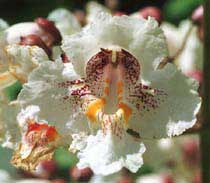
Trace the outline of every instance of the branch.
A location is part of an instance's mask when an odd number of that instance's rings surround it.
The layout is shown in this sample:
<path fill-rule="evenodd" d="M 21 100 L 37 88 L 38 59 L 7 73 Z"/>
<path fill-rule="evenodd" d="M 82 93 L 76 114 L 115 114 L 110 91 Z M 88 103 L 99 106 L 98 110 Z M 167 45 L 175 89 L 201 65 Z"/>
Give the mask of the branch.
<path fill-rule="evenodd" d="M 201 160 L 202 166 L 201 164 L 202 170 L 202 182 L 205 183 L 210 183 L 210 21 L 209 23 L 210 17 L 210 0 L 204 0 L 204 54 L 203 75 L 204 75 L 203 82 L 203 86 L 202 91 L 203 95 L 202 113 L 201 118 L 203 128 L 200 134 L 201 156 Z"/>

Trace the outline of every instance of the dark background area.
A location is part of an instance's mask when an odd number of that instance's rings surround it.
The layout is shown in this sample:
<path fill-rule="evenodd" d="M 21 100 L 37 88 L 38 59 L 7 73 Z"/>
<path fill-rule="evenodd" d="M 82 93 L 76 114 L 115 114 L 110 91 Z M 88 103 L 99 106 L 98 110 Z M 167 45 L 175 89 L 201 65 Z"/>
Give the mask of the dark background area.
<path fill-rule="evenodd" d="M 18 22 L 31 21 L 35 18 L 40 16 L 45 17 L 47 16 L 49 12 L 56 8 L 63 7 L 73 11 L 77 9 L 85 9 L 85 5 L 89 0 L 0 0 L 0 17 L 6 20 L 9 24 L 13 24 Z M 194 9 L 203 1 L 201 0 L 119 0 L 119 5 L 118 10 L 125 12 L 128 14 L 137 11 L 141 8 L 145 6 L 157 6 L 163 10 L 164 19 L 173 23 L 177 24 L 180 20 L 185 18 L 189 16 Z M 104 4 L 104 0 L 98 0 L 98 2 Z"/>

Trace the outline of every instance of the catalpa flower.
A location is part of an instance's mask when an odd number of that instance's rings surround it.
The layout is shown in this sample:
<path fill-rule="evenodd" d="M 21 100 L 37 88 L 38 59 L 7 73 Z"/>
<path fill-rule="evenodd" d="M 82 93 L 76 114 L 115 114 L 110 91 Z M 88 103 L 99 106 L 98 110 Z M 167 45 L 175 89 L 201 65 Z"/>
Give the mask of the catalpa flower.
<path fill-rule="evenodd" d="M 18 97 L 18 101 L 23 108 L 29 105 L 37 105 L 40 109 L 40 117 L 52 124 L 56 124 L 59 134 L 71 133 L 73 140 L 69 150 L 78 151 L 79 162 L 77 167 L 84 168 L 88 166 L 97 174 L 107 175 L 118 171 L 123 167 L 127 167 L 130 171 L 135 172 L 140 168 L 143 163 L 142 155 L 145 151 L 145 145 L 142 143 L 144 139 L 154 139 L 169 136 L 179 135 L 187 129 L 192 127 L 196 121 L 196 115 L 200 106 L 200 99 L 197 93 L 197 84 L 180 73 L 175 66 L 171 64 L 167 64 L 162 69 L 157 70 L 158 66 L 167 56 L 167 47 L 162 30 L 158 27 L 158 23 L 152 18 L 144 19 L 135 19 L 127 16 L 115 17 L 101 13 L 93 23 L 88 25 L 79 33 L 65 38 L 62 48 L 66 53 L 71 62 L 66 64 L 55 62 L 43 62 L 38 68 L 33 71 Z"/>
<path fill-rule="evenodd" d="M 169 51 L 170 56 L 175 56 L 176 54 L 182 46 L 182 45 L 186 38 L 187 35 L 188 37 L 185 46 L 181 52 L 176 59 L 175 62 L 179 69 L 186 75 L 196 79 L 199 81 L 203 80 L 202 79 L 202 72 L 203 50 L 203 44 L 199 38 L 197 33 L 198 29 L 190 20 L 186 20 L 181 22 L 178 28 L 168 23 L 163 23 L 161 26 L 166 36 L 167 41 L 168 45 Z M 190 32 L 188 31 L 191 30 Z M 197 77 L 195 76 L 198 75 Z"/>
<path fill-rule="evenodd" d="M 3 147 L 12 148 L 12 149 L 16 147 L 17 144 L 21 137 L 21 134 L 17 123 L 16 122 L 16 115 L 18 114 L 19 108 L 14 103 L 7 101 L 9 100 L 5 97 L 3 92 L 0 92 L 0 143 Z"/>
<path fill-rule="evenodd" d="M 17 120 L 20 130 L 21 128 L 22 137 L 20 142 L 19 143 L 17 148 L 16 148 L 11 161 L 13 165 L 14 165 L 18 168 L 21 168 L 28 171 L 34 171 L 42 161 L 47 160 L 51 160 L 53 157 L 56 147 L 61 146 L 62 144 L 61 140 L 62 140 L 61 136 L 58 132 L 55 127 L 48 124 L 48 122 L 40 119 L 38 114 L 40 113 L 39 107 L 35 106 L 28 106 L 27 108 L 23 110 L 22 108 L 21 112 L 17 115 Z M 67 137 L 66 140 L 67 142 Z"/>
<path fill-rule="evenodd" d="M 61 33 L 62 37 L 64 37 L 66 35 L 70 35 L 77 32 L 81 30 L 81 26 L 76 18 L 71 12 L 66 9 L 60 8 L 54 10 L 48 15 L 48 19 L 54 22 L 56 26 L 59 30 Z"/>
<path fill-rule="evenodd" d="M 23 83 L 27 82 L 28 76 L 33 69 L 37 67 L 40 63 L 49 59 L 47 55 L 42 48 L 40 48 L 37 46 L 26 46 L 14 44 L 10 45 L 8 45 L 5 49 L 6 57 L 2 60 L 2 64 L 0 67 L 0 88 L 3 89 L 13 84 L 18 80 L 22 83 Z"/>
<path fill-rule="evenodd" d="M 59 31 L 54 24 L 46 19 L 42 18 L 38 18 L 33 22 L 27 22 L 16 24 L 8 28 L 4 28 L 0 33 L 0 84 L 2 89 L 10 85 L 19 80 L 23 83 L 27 81 L 28 74 L 38 65 L 40 60 L 50 60 L 48 59 L 52 54 L 51 47 L 55 44 L 60 43 L 62 38 Z"/>

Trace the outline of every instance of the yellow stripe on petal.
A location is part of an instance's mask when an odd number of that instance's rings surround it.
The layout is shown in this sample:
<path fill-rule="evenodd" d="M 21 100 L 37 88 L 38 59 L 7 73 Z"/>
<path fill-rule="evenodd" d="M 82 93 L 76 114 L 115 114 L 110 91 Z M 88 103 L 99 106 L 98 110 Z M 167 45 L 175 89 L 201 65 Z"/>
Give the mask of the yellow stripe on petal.
<path fill-rule="evenodd" d="M 117 91 L 118 95 L 122 94 L 123 90 L 123 84 L 120 80 L 117 84 Z"/>
<path fill-rule="evenodd" d="M 85 113 L 85 114 L 89 119 L 90 121 L 95 122 L 97 121 L 97 112 L 103 108 L 105 104 L 105 99 L 101 98 L 103 99 L 98 99 L 94 101 L 89 104 Z"/>
<path fill-rule="evenodd" d="M 0 75 L 0 89 L 2 89 L 9 86 L 10 85 L 11 85 L 17 81 L 17 79 L 9 72 L 5 72 L 1 74 Z"/>
<path fill-rule="evenodd" d="M 118 104 L 118 107 L 123 110 L 124 114 L 124 116 L 126 124 L 128 124 L 129 117 L 130 117 L 132 113 L 132 109 L 126 104 L 121 102 L 121 103 Z"/>

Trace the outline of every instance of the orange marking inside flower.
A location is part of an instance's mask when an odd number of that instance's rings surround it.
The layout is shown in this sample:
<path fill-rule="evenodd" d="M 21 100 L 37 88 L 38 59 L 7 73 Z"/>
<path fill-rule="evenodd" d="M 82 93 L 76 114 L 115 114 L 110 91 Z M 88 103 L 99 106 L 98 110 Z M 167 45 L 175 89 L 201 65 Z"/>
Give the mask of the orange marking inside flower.
<path fill-rule="evenodd" d="M 117 84 L 117 91 L 118 95 L 122 93 L 123 91 L 123 84 L 120 80 Z"/>
<path fill-rule="evenodd" d="M 55 140 L 59 135 L 55 128 L 55 127 L 47 125 L 48 124 L 31 123 L 29 123 L 28 128 L 28 130 L 26 134 L 26 138 L 29 142 L 30 144 L 31 140 L 36 140 L 33 138 L 39 138 L 40 140 L 40 142 L 47 142 L 45 143 L 50 142 L 55 141 Z"/>
<path fill-rule="evenodd" d="M 96 118 L 97 112 L 101 109 L 102 109 L 105 104 L 105 100 L 103 97 L 102 99 L 98 99 L 90 103 L 88 107 L 87 108 L 85 115 L 91 120 L 89 121 L 96 122 Z"/>
<path fill-rule="evenodd" d="M 109 95 L 109 91 L 110 93 L 109 88 L 110 87 L 105 87 L 104 90 L 105 95 Z"/>
<path fill-rule="evenodd" d="M 118 105 L 119 108 L 123 110 L 126 123 L 128 123 L 129 117 L 131 116 L 132 112 L 132 110 L 127 104 L 120 102 Z"/>
<path fill-rule="evenodd" d="M 110 79 L 106 78 L 108 79 L 105 79 L 105 83 L 109 84 L 110 83 Z"/>
<path fill-rule="evenodd" d="M 2 87 L 5 83 L 6 86 L 8 83 L 12 83 L 16 81 L 16 80 L 11 73 L 7 72 L 3 72 L 5 73 L 0 74 L 0 84 Z"/>
<path fill-rule="evenodd" d="M 119 103 L 122 99 L 122 96 L 118 96 L 117 98 Z"/>

